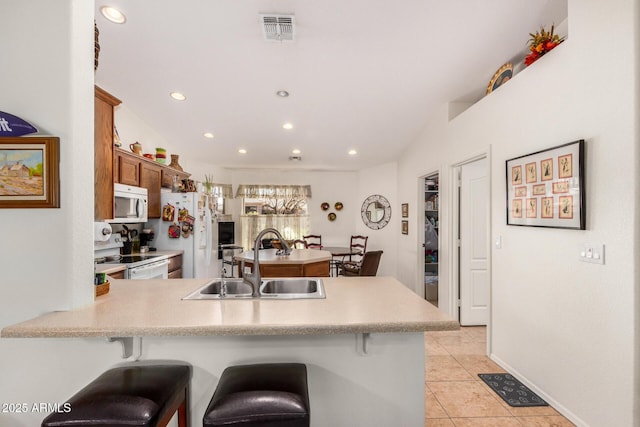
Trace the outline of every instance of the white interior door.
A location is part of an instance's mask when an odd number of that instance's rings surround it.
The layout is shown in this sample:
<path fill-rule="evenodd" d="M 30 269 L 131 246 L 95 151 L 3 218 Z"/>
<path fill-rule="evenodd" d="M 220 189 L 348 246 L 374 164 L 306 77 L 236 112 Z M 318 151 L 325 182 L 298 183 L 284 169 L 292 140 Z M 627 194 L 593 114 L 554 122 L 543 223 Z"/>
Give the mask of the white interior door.
<path fill-rule="evenodd" d="M 459 273 L 460 281 L 460 325 L 487 325 L 489 321 L 490 299 L 489 248 L 489 189 L 487 171 L 487 159 L 484 158 L 461 166 L 460 183 L 460 204 L 459 208 L 460 222 L 460 269 Z"/>

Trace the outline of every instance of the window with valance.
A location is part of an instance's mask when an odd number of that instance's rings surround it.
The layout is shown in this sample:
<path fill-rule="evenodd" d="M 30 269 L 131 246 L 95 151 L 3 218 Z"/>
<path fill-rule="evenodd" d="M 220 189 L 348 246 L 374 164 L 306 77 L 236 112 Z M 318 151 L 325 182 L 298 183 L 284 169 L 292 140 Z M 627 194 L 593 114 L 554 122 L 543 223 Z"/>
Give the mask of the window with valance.
<path fill-rule="evenodd" d="M 253 248 L 255 236 L 263 229 L 273 227 L 280 231 L 284 238 L 290 241 L 300 239 L 309 232 L 309 219 L 307 211 L 307 199 L 311 197 L 311 187 L 307 185 L 267 185 L 263 184 L 251 185 L 239 185 L 235 196 L 243 199 L 241 218 L 241 245 L 247 250 Z"/>

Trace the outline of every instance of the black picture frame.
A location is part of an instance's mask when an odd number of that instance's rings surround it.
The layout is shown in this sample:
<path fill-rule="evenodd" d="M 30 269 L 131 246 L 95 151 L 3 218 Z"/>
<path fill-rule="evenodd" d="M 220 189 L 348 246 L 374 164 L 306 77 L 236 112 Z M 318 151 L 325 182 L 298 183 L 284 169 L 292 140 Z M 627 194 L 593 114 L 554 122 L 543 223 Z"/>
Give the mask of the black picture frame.
<path fill-rule="evenodd" d="M 405 203 L 401 204 L 401 212 L 402 218 L 407 218 L 409 215 L 409 207 L 408 203 Z"/>
<path fill-rule="evenodd" d="M 506 225 L 586 230 L 585 164 L 585 141 L 581 139 L 525 155 L 506 160 L 505 164 L 506 174 Z"/>

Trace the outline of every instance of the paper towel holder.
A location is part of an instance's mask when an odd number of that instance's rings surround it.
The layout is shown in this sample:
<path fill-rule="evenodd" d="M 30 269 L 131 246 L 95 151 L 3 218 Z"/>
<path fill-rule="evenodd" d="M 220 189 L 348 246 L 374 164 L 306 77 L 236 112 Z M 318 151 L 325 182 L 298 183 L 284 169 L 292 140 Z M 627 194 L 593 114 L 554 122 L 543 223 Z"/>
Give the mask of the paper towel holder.
<path fill-rule="evenodd" d="M 94 222 L 94 242 L 103 242 L 108 241 L 112 233 L 112 229 L 111 225 L 105 222 Z"/>

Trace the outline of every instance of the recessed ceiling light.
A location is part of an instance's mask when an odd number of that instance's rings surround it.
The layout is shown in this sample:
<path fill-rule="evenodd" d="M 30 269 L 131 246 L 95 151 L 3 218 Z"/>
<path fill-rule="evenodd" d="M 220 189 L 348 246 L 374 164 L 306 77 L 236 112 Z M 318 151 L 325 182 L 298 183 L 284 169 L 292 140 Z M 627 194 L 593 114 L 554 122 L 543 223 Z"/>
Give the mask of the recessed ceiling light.
<path fill-rule="evenodd" d="M 284 129 L 289 130 L 293 129 L 293 124 L 291 123 L 284 123 L 282 126 Z"/>
<path fill-rule="evenodd" d="M 126 18 L 124 14 L 120 11 L 112 6 L 103 6 L 99 9 L 104 17 L 111 22 L 118 24 L 122 24 L 126 22 Z"/>
<path fill-rule="evenodd" d="M 170 95 L 173 99 L 180 101 L 182 101 L 186 100 L 186 96 L 183 94 L 179 92 L 171 92 Z"/>
<path fill-rule="evenodd" d="M 357 153 L 357 151 L 352 149 L 353 150 L 351 150 L 347 153 L 352 156 L 356 155 Z"/>
<path fill-rule="evenodd" d="M 202 135 L 206 138 L 212 139 L 214 138 L 214 134 L 210 132 L 207 132 Z"/>
<path fill-rule="evenodd" d="M 280 97 L 287 97 L 289 96 L 289 92 L 285 90 L 280 90 L 276 92 L 276 95 Z"/>
<path fill-rule="evenodd" d="M 292 154 L 300 154 L 301 152 L 301 150 L 297 149 L 293 149 L 292 152 Z"/>
<path fill-rule="evenodd" d="M 242 154 L 246 154 L 247 152 L 247 150 L 245 149 L 240 149 L 239 148 L 238 153 Z"/>

